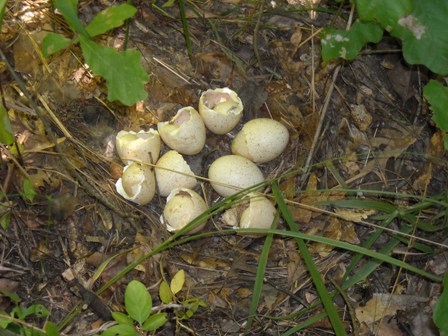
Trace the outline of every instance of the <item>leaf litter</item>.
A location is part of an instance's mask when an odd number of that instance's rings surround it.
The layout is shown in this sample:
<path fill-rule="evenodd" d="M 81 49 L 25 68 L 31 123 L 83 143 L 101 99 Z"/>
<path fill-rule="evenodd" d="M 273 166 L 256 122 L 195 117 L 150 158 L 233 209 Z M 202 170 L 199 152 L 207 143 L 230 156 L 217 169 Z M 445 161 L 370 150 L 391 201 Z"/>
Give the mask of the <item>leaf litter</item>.
<path fill-rule="evenodd" d="M 298 168 L 297 173 L 279 181 L 300 230 L 357 245 L 364 241 L 369 230 L 355 223 L 373 219 L 377 212 L 370 209 L 333 209 L 338 217 L 329 216 L 319 202 L 347 198 L 346 187 L 435 196 L 447 182 L 446 168 L 438 159 L 444 156 L 442 137 L 432 133 L 425 111 L 420 111 L 417 99 L 395 93 L 388 85 L 388 69 L 381 66 L 381 57 L 366 55 L 342 68 L 313 160 L 316 164 L 330 159 L 333 163 L 313 166 L 302 191 L 298 182 L 320 120 L 320 111 L 335 65 L 321 63 L 315 27 L 325 27 L 332 17 L 329 13 L 294 12 L 295 4 L 281 4 L 283 12 L 292 12 L 280 20 L 266 10 L 260 18 L 265 25 L 255 35 L 244 15 L 257 13 L 257 7 L 250 3 L 238 2 L 235 19 L 227 21 L 220 15 L 231 7 L 227 2 L 210 2 L 201 10 L 210 17 L 201 22 L 191 13 L 190 27 L 196 45 L 193 63 L 186 56 L 181 29 L 165 30 L 180 26 L 180 20 L 173 20 L 154 7 L 136 1 L 140 12 L 131 28 L 129 43 L 141 51 L 150 78 L 146 88 L 149 97 L 131 108 L 107 101 L 108 93 L 103 83 L 81 64 L 76 48 L 47 59 L 38 57 L 40 38 L 34 35 L 35 26 L 47 27 L 53 23 L 48 8 L 34 10 L 41 14 L 36 22 L 21 21 L 14 35 L 9 28 L 16 23 L 7 19 L 6 40 L 18 38 L 10 52 L 15 60 L 15 70 L 23 75 L 29 90 L 54 113 L 52 129 L 70 165 L 92 186 L 90 190 L 80 186 L 67 170 L 40 120 L 12 82 L 5 85 L 5 96 L 14 129 L 24 149 L 20 162 L 38 194 L 32 202 L 10 197 L 12 215 L 2 226 L 2 250 L 9 252 L 2 258 L 8 269 L 0 273 L 0 289 L 11 290 L 44 303 L 52 312 L 51 319 L 61 320 L 76 303 L 86 299 L 72 287 L 75 278 L 93 292 L 128 265 L 170 237 L 158 220 L 163 204 L 160 198 L 149 207 L 137 208 L 116 196 L 113 187 L 122 166 L 111 149 L 110 137 L 120 129 L 139 130 L 163 120 L 169 120 L 177 107 L 197 104 L 200 92 L 210 87 L 229 86 L 241 93 L 245 108 L 244 121 L 259 117 L 273 117 L 290 127 L 291 141 L 287 150 L 278 160 L 264 165 L 263 170 L 274 178 Z M 208 307 L 199 309 L 187 326 L 197 334 L 237 334 L 244 331 L 263 239 L 250 237 L 216 235 L 180 245 L 149 259 L 101 296 L 102 303 L 123 308 L 124 285 L 137 278 L 148 286 L 153 298 L 158 298 L 158 283 L 166 275 L 176 285 L 175 275 L 182 269 L 188 289 L 178 294 L 203 299 Z M 293 241 L 276 236 L 272 245 L 256 322 L 250 331 L 259 334 L 283 333 L 299 320 L 280 323 L 265 316 L 282 317 L 308 306 L 316 299 L 307 271 Z M 363 335 L 372 330 L 387 330 L 388 334 L 403 335 L 400 326 L 412 323 L 399 312 L 413 312 L 436 297 L 437 291 L 428 290 L 417 296 L 415 286 L 429 286 L 427 281 L 413 275 L 403 279 L 404 294 L 391 294 L 387 289 L 395 278 L 389 267 L 385 266 L 364 280 L 364 289 L 353 286 L 350 299 Z M 326 244 L 310 243 L 310 250 L 322 275 L 337 279 L 350 262 L 350 256 Z M 86 332 L 98 324 L 102 309 L 91 306 L 63 330 L 66 334 Z M 18 194 L 23 191 L 23 175 L 18 168 L 8 168 L 9 172 L 1 171 L 2 187 Z M 211 153 L 228 151 L 225 137 L 212 136 L 207 141 Z M 441 275 L 447 267 L 435 268 L 429 255 L 415 262 L 432 267 Z M 110 45 L 123 41 L 120 29 L 102 42 Z M 316 334 L 328 332 L 328 320 L 309 327 Z M 112 208 L 100 202 L 95 193 L 108 195 Z M 10 309 L 12 301 L 2 297 L 0 309 Z M 407 76 L 416 70 L 400 65 L 401 75 Z M 179 17 L 175 6 L 165 9 L 174 19 Z M 207 188 L 208 203 L 213 204 L 217 197 Z M 74 278 L 62 278 L 69 269 L 77 274 Z M 92 8 L 86 4 L 83 15 L 92 16 Z M 174 325 L 167 325 L 163 333 L 174 333 Z M 218 229 L 223 223 L 218 215 L 214 220 Z M 204 155 L 201 165 L 209 164 L 210 157 Z M 101 263 L 122 252 L 104 267 Z M 425 237 L 436 240 L 443 238 L 422 233 Z M 344 303 L 338 298 L 335 302 L 342 310 Z M 373 247 L 380 248 L 387 238 Z M 400 61 L 392 58 L 391 67 Z M 361 199 L 369 196 L 359 192 Z M 30 13 L 30 9 L 16 8 Z"/>

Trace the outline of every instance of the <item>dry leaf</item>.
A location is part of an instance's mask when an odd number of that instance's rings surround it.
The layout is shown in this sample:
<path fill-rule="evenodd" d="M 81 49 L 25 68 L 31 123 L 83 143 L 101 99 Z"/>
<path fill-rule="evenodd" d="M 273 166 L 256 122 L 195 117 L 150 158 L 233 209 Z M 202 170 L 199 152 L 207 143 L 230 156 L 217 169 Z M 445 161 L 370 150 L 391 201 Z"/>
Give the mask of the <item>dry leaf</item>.
<path fill-rule="evenodd" d="M 336 208 L 334 212 L 338 215 L 338 217 L 342 218 L 347 221 L 356 222 L 361 222 L 368 218 L 371 214 L 372 215 L 376 213 L 376 211 L 371 209 L 369 210 L 358 209 L 354 210 L 352 209 Z"/>

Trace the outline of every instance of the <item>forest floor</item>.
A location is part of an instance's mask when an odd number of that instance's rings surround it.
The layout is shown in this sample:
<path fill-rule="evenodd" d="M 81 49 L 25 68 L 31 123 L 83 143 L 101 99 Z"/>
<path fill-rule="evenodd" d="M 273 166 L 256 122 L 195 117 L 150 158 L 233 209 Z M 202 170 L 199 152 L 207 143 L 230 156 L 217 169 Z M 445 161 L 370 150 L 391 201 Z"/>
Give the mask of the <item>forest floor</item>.
<path fill-rule="evenodd" d="M 303 1 L 191 1 L 185 6 L 194 54 L 188 55 L 177 5 L 162 7 L 163 2 L 133 1 L 138 11 L 130 23 L 127 45 L 142 52 L 142 64 L 150 76 L 147 86 L 148 98 L 131 107 L 107 101 L 107 90 L 101 79 L 93 76 L 85 66 L 79 48 L 74 46 L 49 58 L 43 58 L 39 46 L 47 31 L 68 31 L 60 15 L 53 13 L 47 1 L 15 1 L 5 14 L 1 37 L 3 52 L 32 97 L 34 106 L 23 94 L 14 77 L 3 66 L 1 86 L 18 143 L 23 150 L 19 157 L 2 145 L 0 256 L 0 311 L 10 312 L 16 304 L 7 293 L 17 293 L 24 308 L 39 302 L 51 313 L 47 318 L 28 318 L 26 323 L 42 329 L 48 319 L 68 335 L 100 334 L 112 311 L 124 311 L 124 290 L 133 278 L 145 283 L 156 306 L 161 304 L 158 289 L 162 279 L 171 279 L 180 269 L 185 271 L 186 283 L 177 300 L 196 298 L 204 303 L 189 319 L 168 308 L 168 322 L 157 331 L 157 335 L 239 335 L 245 332 L 265 237 L 217 233 L 223 229 L 222 213 L 216 213 L 203 230 L 212 234 L 174 245 L 143 262 L 98 296 L 95 292 L 136 259 L 158 247 L 171 236 L 159 219 L 166 200 L 157 195 L 150 205 L 137 206 L 119 197 L 114 188 L 124 166 L 114 150 L 115 135 L 121 130 L 146 130 L 172 117 L 181 106 L 197 106 L 201 93 L 209 88 L 228 87 L 239 93 L 244 105 L 243 121 L 227 135 L 207 134 L 206 149 L 189 160 L 196 175 L 204 177 L 213 158 L 230 153 L 230 142 L 244 122 L 261 117 L 277 119 L 289 129 L 290 139 L 286 150 L 276 159 L 260 166 L 266 178 L 276 180 L 299 231 L 377 250 L 389 247 L 386 254 L 440 277 L 448 270 L 448 252 L 446 208 L 448 173 L 442 137 L 431 121 L 431 113 L 423 99 L 422 88 L 431 75 L 424 67 L 408 65 L 403 61 L 397 41 L 387 36 L 377 45 L 370 45 L 352 62 L 322 62 L 319 37 L 323 27 L 346 28 L 350 8 L 338 8 L 333 1 L 321 1 L 317 11 L 310 11 Z M 333 300 L 349 335 L 438 335 L 432 320 L 433 309 L 442 284 L 388 263 L 374 262 L 364 255 L 349 274 L 361 276 L 347 288 L 339 288 L 356 254 L 327 244 L 309 241 L 307 247 L 329 290 L 342 291 Z M 247 333 L 255 335 L 281 335 L 304 321 L 311 321 L 297 335 L 327 335 L 333 330 L 328 318 L 312 319 L 325 311 L 321 305 L 312 306 L 319 297 L 293 238 L 276 234 L 271 245 L 255 317 Z M 80 1 L 79 12 L 82 22 L 89 22 L 96 13 L 110 5 L 108 1 L 84 1 Z M 99 37 L 98 42 L 111 46 L 124 45 L 125 27 Z M 211 206 L 221 199 L 205 181 L 198 190 Z M 48 130 L 33 109 L 36 104 L 52 123 Z M 30 180 L 37 194 L 28 198 L 23 179 Z M 277 227 L 287 231 L 287 224 L 281 219 Z M 56 149 L 51 137 L 57 140 L 61 152 Z"/>

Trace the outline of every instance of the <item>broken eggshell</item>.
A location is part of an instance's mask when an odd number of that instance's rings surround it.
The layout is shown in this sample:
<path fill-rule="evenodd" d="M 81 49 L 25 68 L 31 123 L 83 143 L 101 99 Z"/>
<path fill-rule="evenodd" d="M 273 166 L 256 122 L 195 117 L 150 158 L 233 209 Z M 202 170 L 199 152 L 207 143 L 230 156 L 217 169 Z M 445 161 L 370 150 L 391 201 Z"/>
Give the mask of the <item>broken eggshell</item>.
<path fill-rule="evenodd" d="M 221 219 L 224 224 L 238 228 L 255 228 L 266 229 L 271 228 L 276 212 L 274 205 L 270 202 L 268 198 L 256 193 L 251 193 L 244 197 L 242 201 L 229 209 L 224 213 Z"/>
<path fill-rule="evenodd" d="M 199 112 L 207 128 L 213 133 L 221 135 L 230 132 L 238 123 L 242 119 L 243 104 L 236 92 L 228 88 L 220 88 L 212 90 L 208 90 L 202 93 L 199 102 Z"/>
<path fill-rule="evenodd" d="M 148 204 L 153 198 L 155 194 L 155 180 L 154 173 L 150 167 L 135 162 L 128 165 L 124 168 L 122 177 L 117 180 L 116 185 L 116 191 L 124 198 L 140 205 Z"/>
<path fill-rule="evenodd" d="M 278 121 L 267 118 L 256 118 L 258 119 L 253 119 L 246 123 L 233 140 L 231 146 L 231 150 L 233 154 L 240 155 L 256 163 L 264 163 L 272 160 L 279 156 L 283 152 L 287 145 L 289 140 L 289 133 L 287 128 Z"/>
<path fill-rule="evenodd" d="M 192 190 L 185 188 L 176 188 L 171 192 L 167 198 L 167 202 L 163 211 L 161 218 L 161 222 L 166 225 L 168 232 L 174 232 L 178 231 L 184 227 L 194 219 L 206 211 L 207 209 L 206 203 L 200 195 Z M 195 233 L 201 230 L 206 224 L 207 220 L 204 220 L 200 223 L 192 230 L 187 232 L 189 235 Z"/>
<path fill-rule="evenodd" d="M 177 113 L 169 122 L 159 122 L 157 126 L 158 127 L 158 131 L 164 143 L 172 149 L 182 154 L 189 155 L 194 155 L 199 153 L 204 147 L 206 138 L 206 131 L 204 123 L 198 112 L 192 107 L 185 107 L 177 111 Z"/>
<path fill-rule="evenodd" d="M 144 163 L 153 164 L 158 160 L 161 146 L 161 142 L 159 134 L 156 130 L 150 129 L 148 132 L 140 131 L 137 133 L 133 131 L 120 131 L 116 136 L 116 149 L 120 158 L 124 163 L 129 164 L 136 160 L 140 161 Z"/>
<path fill-rule="evenodd" d="M 172 150 L 165 153 L 156 163 L 155 172 L 159 193 L 160 195 L 165 197 L 169 195 L 172 190 L 176 188 L 184 188 L 193 189 L 197 185 L 197 181 L 189 165 L 177 151 Z"/>
<path fill-rule="evenodd" d="M 212 163 L 208 171 L 208 175 L 211 185 L 216 192 L 222 196 L 227 197 L 232 195 L 242 189 L 244 189 L 264 181 L 264 176 L 260 169 L 251 161 L 239 155 L 227 155 L 219 158 Z"/>

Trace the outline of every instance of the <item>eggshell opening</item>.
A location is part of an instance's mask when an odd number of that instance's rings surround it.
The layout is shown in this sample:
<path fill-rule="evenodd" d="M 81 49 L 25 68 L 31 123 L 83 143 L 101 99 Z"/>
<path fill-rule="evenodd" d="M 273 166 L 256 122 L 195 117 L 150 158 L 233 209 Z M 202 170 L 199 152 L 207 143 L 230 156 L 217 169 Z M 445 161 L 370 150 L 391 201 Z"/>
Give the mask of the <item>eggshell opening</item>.
<path fill-rule="evenodd" d="M 247 122 L 233 140 L 231 146 L 231 150 L 233 154 L 240 155 L 256 163 L 264 163 L 272 160 L 279 156 L 285 149 L 289 140 L 289 133 L 287 128 L 279 122 L 268 118 L 258 118 Z"/>
<path fill-rule="evenodd" d="M 199 102 L 199 112 L 207 128 L 212 132 L 216 134 L 224 134 L 230 132 L 239 122 L 242 116 L 243 108 L 243 104 L 241 100 L 235 92 L 227 88 L 220 88 L 213 90 L 208 90 L 202 93 Z"/>
<path fill-rule="evenodd" d="M 227 155 L 219 158 L 212 163 L 208 172 L 208 176 L 211 181 L 211 185 L 216 192 L 222 196 L 227 197 L 232 195 L 242 189 L 247 188 L 264 181 L 264 176 L 260 169 L 251 161 L 239 155 Z"/>
<path fill-rule="evenodd" d="M 177 111 L 179 112 L 168 122 L 159 122 L 157 126 L 160 136 L 166 145 L 182 154 L 189 155 L 194 155 L 200 152 L 204 148 L 206 137 L 206 131 L 204 123 L 198 112 L 192 107 L 185 107 Z"/>
<path fill-rule="evenodd" d="M 128 164 L 132 163 L 135 160 L 150 164 L 154 164 L 158 160 L 161 146 L 161 142 L 159 134 L 156 130 L 151 129 L 147 132 L 143 131 L 136 132 L 123 130 L 117 133 L 116 138 L 116 149 L 119 156 L 122 161 Z"/>
<path fill-rule="evenodd" d="M 169 195 L 171 191 L 177 188 L 183 188 L 194 189 L 197 184 L 197 180 L 194 176 L 194 174 L 188 164 L 184 159 L 181 154 L 173 150 L 166 152 L 156 163 L 155 172 L 159 193 L 159 194 L 164 197 Z"/>
<path fill-rule="evenodd" d="M 240 228 L 254 228 L 267 229 L 271 227 L 276 211 L 275 207 L 273 205 L 266 197 L 252 194 L 249 194 L 248 197 L 250 197 L 249 206 L 242 212 L 239 224 Z"/>

